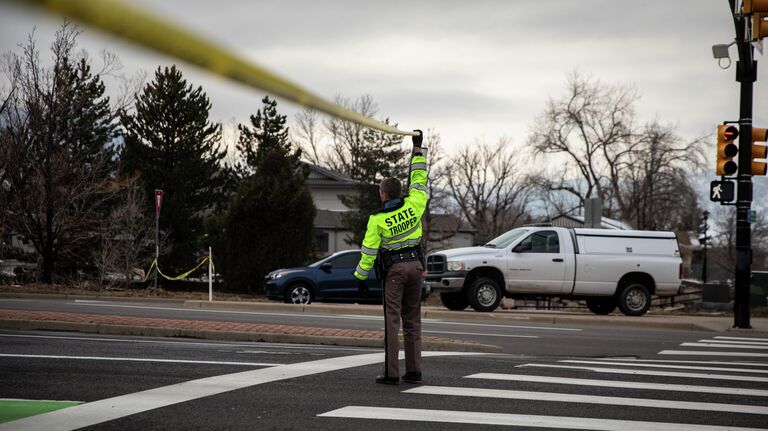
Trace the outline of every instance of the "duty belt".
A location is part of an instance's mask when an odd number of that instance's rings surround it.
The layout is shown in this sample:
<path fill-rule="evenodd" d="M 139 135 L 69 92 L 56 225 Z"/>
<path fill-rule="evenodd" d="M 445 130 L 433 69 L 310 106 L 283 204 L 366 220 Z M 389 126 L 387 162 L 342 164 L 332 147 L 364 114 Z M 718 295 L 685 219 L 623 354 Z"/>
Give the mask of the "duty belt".
<path fill-rule="evenodd" d="M 382 263 L 385 270 L 389 269 L 392 265 L 403 262 L 414 261 L 421 260 L 421 250 L 417 248 L 413 248 L 405 250 L 399 251 L 397 250 L 388 252 L 382 254 Z"/>

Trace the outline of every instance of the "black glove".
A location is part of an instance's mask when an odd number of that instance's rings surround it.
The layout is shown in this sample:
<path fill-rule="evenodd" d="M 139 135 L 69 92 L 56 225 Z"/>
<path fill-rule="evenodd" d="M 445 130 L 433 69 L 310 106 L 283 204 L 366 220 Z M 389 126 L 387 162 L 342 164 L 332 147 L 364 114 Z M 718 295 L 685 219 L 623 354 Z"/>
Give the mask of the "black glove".
<path fill-rule="evenodd" d="M 369 296 L 369 292 L 368 285 L 366 280 L 357 280 L 358 290 L 361 296 L 366 298 Z"/>
<path fill-rule="evenodd" d="M 421 148 L 423 139 L 423 133 L 420 129 L 416 129 L 413 131 L 418 133 L 418 135 L 414 135 L 412 136 L 412 140 L 414 148 Z"/>

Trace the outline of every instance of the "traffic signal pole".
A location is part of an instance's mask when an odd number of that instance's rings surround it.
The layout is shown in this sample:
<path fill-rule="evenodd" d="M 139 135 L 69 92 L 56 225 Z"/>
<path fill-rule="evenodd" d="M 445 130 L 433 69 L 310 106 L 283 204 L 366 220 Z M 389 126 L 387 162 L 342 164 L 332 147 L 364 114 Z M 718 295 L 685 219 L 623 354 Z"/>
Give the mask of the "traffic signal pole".
<path fill-rule="evenodd" d="M 743 15 L 735 13 L 737 0 L 729 0 L 734 19 L 736 34 L 736 42 L 739 58 L 736 69 L 736 79 L 740 84 L 740 114 L 739 121 L 740 129 L 739 138 L 736 216 L 736 255 L 735 278 L 734 328 L 751 328 L 750 321 L 750 294 L 752 253 L 751 244 L 751 226 L 748 218 L 753 197 L 753 191 L 751 174 L 752 154 L 752 122 L 753 84 L 756 79 L 756 69 L 757 65 L 753 58 L 753 49 L 751 40 L 747 38 L 747 24 L 748 18 Z"/>

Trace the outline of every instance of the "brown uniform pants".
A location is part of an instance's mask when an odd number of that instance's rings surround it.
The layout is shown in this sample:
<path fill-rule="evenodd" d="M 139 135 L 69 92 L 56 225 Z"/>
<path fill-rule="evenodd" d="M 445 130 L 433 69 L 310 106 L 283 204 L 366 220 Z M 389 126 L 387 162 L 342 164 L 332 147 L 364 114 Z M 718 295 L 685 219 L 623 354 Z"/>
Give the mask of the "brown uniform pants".
<path fill-rule="evenodd" d="M 404 346 L 407 372 L 421 372 L 421 318 L 420 314 L 421 298 L 421 290 L 423 266 L 419 260 L 395 263 L 389 269 L 385 282 L 384 303 L 386 334 L 385 347 L 386 351 L 385 375 L 390 378 L 399 377 L 399 366 L 398 362 L 399 348 L 398 334 L 402 316 Z"/>

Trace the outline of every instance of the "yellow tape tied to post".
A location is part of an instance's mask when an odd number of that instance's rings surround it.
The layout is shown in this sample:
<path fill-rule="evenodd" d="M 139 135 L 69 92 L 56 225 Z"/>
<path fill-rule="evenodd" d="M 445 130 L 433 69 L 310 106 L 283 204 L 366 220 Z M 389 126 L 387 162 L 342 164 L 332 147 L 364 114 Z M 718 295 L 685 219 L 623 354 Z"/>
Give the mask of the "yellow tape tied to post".
<path fill-rule="evenodd" d="M 177 276 L 172 277 L 164 274 L 160 270 L 156 259 L 154 260 L 149 268 L 145 274 L 144 282 L 148 281 L 153 269 L 155 269 L 159 275 L 168 280 L 172 281 L 176 281 L 185 278 L 200 268 L 204 264 L 209 261 L 211 262 L 212 272 L 215 272 L 214 265 L 213 266 L 212 256 L 207 256 L 192 269 L 181 274 Z"/>
<path fill-rule="evenodd" d="M 229 79 L 273 94 L 307 107 L 312 108 L 338 118 L 388 133 L 402 135 L 417 135 L 415 132 L 401 130 L 326 100 L 282 77 L 240 57 L 223 47 L 169 22 L 116 0 L 20 0 L 26 3 L 34 4 L 85 23 L 143 46 L 186 61 Z"/>

